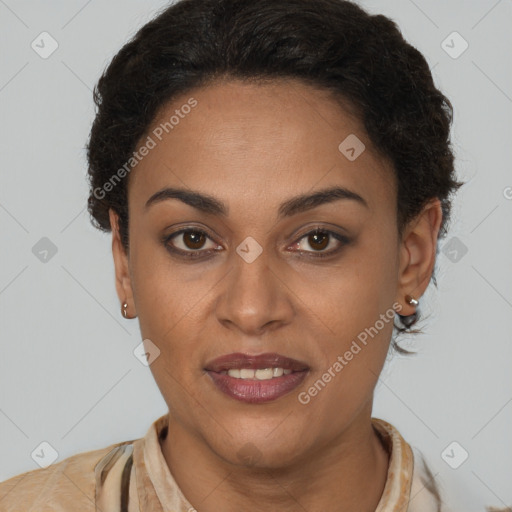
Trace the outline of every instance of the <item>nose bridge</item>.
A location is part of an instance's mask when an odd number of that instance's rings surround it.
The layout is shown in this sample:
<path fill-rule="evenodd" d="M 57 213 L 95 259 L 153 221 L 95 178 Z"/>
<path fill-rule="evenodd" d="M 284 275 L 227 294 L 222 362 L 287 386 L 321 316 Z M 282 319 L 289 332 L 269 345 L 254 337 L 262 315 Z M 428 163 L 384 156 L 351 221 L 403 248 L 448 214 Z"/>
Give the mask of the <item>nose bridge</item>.
<path fill-rule="evenodd" d="M 259 333 L 264 326 L 271 323 L 277 324 L 289 321 L 292 314 L 292 308 L 286 293 L 286 288 L 279 284 L 279 280 L 276 276 L 277 272 L 271 268 L 271 256 L 253 237 L 247 237 L 236 248 L 232 255 L 232 270 L 229 274 L 226 285 L 217 305 L 217 313 L 219 322 L 233 324 L 245 332 Z"/>

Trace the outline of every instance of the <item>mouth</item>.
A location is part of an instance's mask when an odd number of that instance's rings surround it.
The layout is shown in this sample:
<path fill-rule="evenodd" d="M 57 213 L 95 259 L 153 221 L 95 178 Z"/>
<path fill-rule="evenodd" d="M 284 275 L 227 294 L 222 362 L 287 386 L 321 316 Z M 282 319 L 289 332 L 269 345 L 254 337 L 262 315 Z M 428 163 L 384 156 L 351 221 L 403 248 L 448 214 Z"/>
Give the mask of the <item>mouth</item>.
<path fill-rule="evenodd" d="M 290 392 L 301 384 L 309 371 L 309 367 L 303 362 L 274 353 L 267 353 L 259 355 L 251 355 L 239 353 L 231 353 L 209 362 L 204 369 L 209 375 L 217 389 L 234 399 L 248 403 L 259 403 L 273 401 Z"/>

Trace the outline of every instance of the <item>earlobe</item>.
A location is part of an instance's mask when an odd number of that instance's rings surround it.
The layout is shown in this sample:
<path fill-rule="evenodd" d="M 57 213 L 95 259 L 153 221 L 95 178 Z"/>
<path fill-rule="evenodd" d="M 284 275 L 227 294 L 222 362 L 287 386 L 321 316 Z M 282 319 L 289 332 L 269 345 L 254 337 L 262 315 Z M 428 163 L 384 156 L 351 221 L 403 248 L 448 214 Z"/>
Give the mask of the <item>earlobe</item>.
<path fill-rule="evenodd" d="M 110 207 L 109 214 L 112 236 L 112 249 L 115 271 L 115 281 L 116 289 L 121 305 L 121 312 L 124 318 L 134 318 L 136 314 L 131 315 L 130 311 L 134 311 L 135 307 L 133 299 L 133 292 L 130 278 L 128 256 L 122 243 L 119 228 L 119 219 L 117 213 Z"/>
<path fill-rule="evenodd" d="M 411 221 L 405 229 L 400 248 L 400 259 L 397 296 L 396 301 L 404 305 L 401 314 L 406 316 L 414 313 L 421 297 L 427 288 L 431 278 L 435 263 L 438 235 L 442 220 L 442 208 L 439 199 L 435 198 L 429 201 L 417 217 Z"/>

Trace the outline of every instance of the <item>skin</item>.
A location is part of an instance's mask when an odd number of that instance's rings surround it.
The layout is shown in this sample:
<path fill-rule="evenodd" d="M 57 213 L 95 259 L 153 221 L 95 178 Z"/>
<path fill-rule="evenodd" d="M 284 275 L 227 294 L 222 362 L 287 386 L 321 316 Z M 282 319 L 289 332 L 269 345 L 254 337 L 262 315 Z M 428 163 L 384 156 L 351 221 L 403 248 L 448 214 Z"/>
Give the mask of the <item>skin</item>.
<path fill-rule="evenodd" d="M 128 189 L 130 254 L 121 247 L 116 214 L 110 211 L 117 291 L 121 302 L 128 302 L 128 317 L 138 316 L 143 340 L 148 338 L 162 351 L 150 368 L 170 411 L 170 432 L 162 444 L 162 452 L 174 478 L 188 500 L 200 512 L 252 510 L 307 511 L 375 511 L 386 482 L 389 457 L 371 424 L 373 393 L 387 354 L 392 332 L 391 321 L 305 406 L 298 401 L 298 393 L 308 389 L 346 351 L 360 332 L 371 326 L 397 301 L 404 315 L 415 311 L 404 299 L 408 293 L 419 299 L 430 282 L 442 213 L 439 201 L 434 198 L 407 227 L 399 240 L 396 221 L 396 180 L 389 162 L 375 151 L 359 119 L 340 106 L 328 93 L 297 81 L 251 84 L 227 80 L 188 92 L 163 108 L 150 130 L 169 117 L 192 96 L 199 103 L 131 172 Z M 311 369 L 300 387 L 274 401 L 262 404 L 241 403 L 220 392 L 203 369 L 208 361 L 231 352 L 258 354 L 273 351 L 306 363 Z M 349 199 L 336 200 L 280 220 L 277 216 L 279 205 L 292 197 L 336 185 L 345 187 L 365 198 L 368 207 Z M 230 213 L 226 218 L 203 213 L 174 198 L 145 207 L 147 199 L 163 187 L 181 187 L 208 194 L 227 204 Z M 221 248 L 210 257 L 189 260 L 169 254 L 161 237 L 189 225 L 212 233 L 202 245 L 180 234 L 171 243 L 187 252 Z M 356 134 L 367 148 L 355 161 L 349 161 L 337 148 L 349 134 Z M 249 264 L 237 254 L 236 247 L 249 235 L 263 248 L 259 257 Z M 350 237 L 346 246 L 330 236 L 323 246 L 307 235 L 317 224 Z M 321 260 L 312 254 L 339 248 L 341 252 Z M 246 462 L 239 455 L 249 448 L 258 456 Z"/>

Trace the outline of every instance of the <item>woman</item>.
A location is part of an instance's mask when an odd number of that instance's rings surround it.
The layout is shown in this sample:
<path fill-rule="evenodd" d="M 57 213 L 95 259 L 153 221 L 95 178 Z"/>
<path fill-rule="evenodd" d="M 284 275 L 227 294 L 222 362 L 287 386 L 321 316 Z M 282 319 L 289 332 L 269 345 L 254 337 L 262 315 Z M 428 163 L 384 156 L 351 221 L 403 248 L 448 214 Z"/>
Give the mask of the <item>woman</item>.
<path fill-rule="evenodd" d="M 111 232 L 117 291 L 125 319 L 138 318 L 148 363 L 170 411 L 153 423 L 145 437 L 76 455 L 47 468 L 19 475 L 0 485 L 3 510 L 200 511 L 442 511 L 442 499 L 428 466 L 391 424 L 371 416 L 374 389 L 390 347 L 402 352 L 392 334 L 410 330 L 417 320 L 419 303 L 433 276 L 438 239 L 446 234 L 452 193 L 461 185 L 455 177 L 449 137 L 451 103 L 434 85 L 425 58 L 404 40 L 394 23 L 383 16 L 371 16 L 353 3 L 337 0 L 182 0 L 163 11 L 119 51 L 97 85 L 95 99 L 98 109 L 88 146 L 90 184 L 89 209 L 96 227 Z"/>

